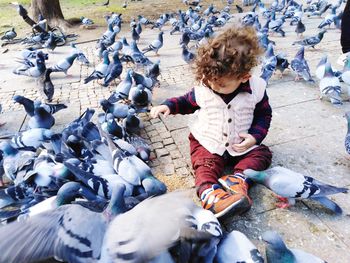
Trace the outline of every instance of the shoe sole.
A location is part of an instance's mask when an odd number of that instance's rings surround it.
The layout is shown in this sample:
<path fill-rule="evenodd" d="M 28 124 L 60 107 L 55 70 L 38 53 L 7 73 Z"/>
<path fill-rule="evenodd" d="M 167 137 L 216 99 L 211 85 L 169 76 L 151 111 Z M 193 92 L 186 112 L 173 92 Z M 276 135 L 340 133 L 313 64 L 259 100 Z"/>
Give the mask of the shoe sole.
<path fill-rule="evenodd" d="M 213 215 L 218 218 L 225 216 L 241 215 L 242 214 L 249 210 L 251 207 L 251 206 L 247 197 L 245 196 L 243 196 L 243 198 L 236 202 L 219 213 Z"/>

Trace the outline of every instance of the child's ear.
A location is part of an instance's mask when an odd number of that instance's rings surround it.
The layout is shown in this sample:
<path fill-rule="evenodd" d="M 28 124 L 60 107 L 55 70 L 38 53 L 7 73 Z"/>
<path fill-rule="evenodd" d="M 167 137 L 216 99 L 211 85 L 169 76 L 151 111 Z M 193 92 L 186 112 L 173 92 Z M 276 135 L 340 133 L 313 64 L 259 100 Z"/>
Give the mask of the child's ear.
<path fill-rule="evenodd" d="M 244 83 L 248 81 L 250 79 L 251 75 L 250 73 L 246 73 L 241 79 L 242 82 Z"/>

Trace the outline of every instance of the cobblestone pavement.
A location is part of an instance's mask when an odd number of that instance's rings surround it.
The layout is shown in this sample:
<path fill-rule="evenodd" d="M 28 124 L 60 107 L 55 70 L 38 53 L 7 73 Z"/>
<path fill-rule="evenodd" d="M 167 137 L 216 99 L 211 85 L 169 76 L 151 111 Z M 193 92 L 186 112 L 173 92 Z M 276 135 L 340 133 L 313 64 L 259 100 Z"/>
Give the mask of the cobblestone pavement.
<path fill-rule="evenodd" d="M 273 119 L 268 137 L 264 142 L 273 150 L 273 165 L 280 165 L 312 176 L 325 182 L 340 186 L 350 186 L 349 167 L 350 159 L 345 151 L 343 143 L 346 131 L 346 122 L 342 115 L 350 108 L 349 102 L 345 102 L 343 106 L 336 108 L 326 101 L 319 101 L 319 86 L 307 84 L 303 81 L 295 82 L 293 73 L 288 69 L 282 79 L 277 76 L 273 77 L 267 90 L 273 110 Z M 290 246 L 302 248 L 323 258 L 328 262 L 350 262 L 350 223 L 349 219 L 350 209 L 350 195 L 339 194 L 332 197 L 344 210 L 343 216 L 335 216 L 320 206 L 310 201 L 297 202 L 296 206 L 289 209 L 277 209 L 274 204 L 276 201 L 271 192 L 260 186 L 254 186 L 250 192 L 254 202 L 252 209 L 244 216 L 231 218 L 222 223 L 227 230 L 237 229 L 247 234 L 260 249 L 264 246 L 259 237 L 265 229 L 274 229 L 281 232 Z M 167 184 L 170 191 L 177 189 L 193 189 L 194 179 L 190 164 L 188 141 L 187 116 L 170 116 L 166 118 L 149 119 L 148 114 L 142 115 L 145 127 L 141 134 L 153 147 L 151 166 L 155 175 Z M 54 129 L 61 130 L 65 124 L 74 119 L 88 107 L 99 109 L 99 100 L 108 97 L 115 87 L 104 88 L 95 82 L 84 85 L 81 80 L 93 71 L 93 67 L 97 62 L 93 53 L 94 42 L 79 45 L 93 62 L 91 67 L 74 65 L 70 71 L 71 76 L 64 77 L 63 73 L 52 74 L 55 87 L 54 102 L 63 102 L 68 104 L 68 110 L 57 113 Z M 8 123 L 0 130 L 0 135 L 11 134 L 25 127 L 26 120 L 24 112 L 18 105 L 13 104 L 12 97 L 16 94 L 25 95 L 32 99 L 40 98 L 34 81 L 25 77 L 18 77 L 10 72 L 16 65 L 12 58 L 20 48 L 15 46 L 9 48 L 8 52 L 1 54 L 0 69 L 0 96 L 4 111 L 0 116 L 0 120 Z M 165 27 L 164 47 L 160 51 L 158 57 L 150 53 L 150 59 L 154 61 L 160 58 L 161 66 L 160 86 L 153 91 L 153 104 L 159 104 L 166 98 L 183 94 L 194 84 L 190 69 L 182 60 L 178 43 L 180 35 L 169 35 L 169 27 Z M 331 62 L 337 68 L 335 61 L 341 53 L 339 43 L 340 31 L 330 27 L 323 41 L 314 49 L 306 49 L 305 56 L 313 73 L 322 54 L 328 54 Z M 277 44 L 276 53 L 283 51 L 291 61 L 299 47 L 290 45 L 296 38 L 293 27 L 287 25 L 285 29 L 287 37 L 271 36 Z M 305 36 L 314 35 L 322 18 L 305 19 L 307 30 Z M 145 29 L 139 45 L 142 49 L 158 35 L 156 31 Z M 69 47 L 63 47 L 50 54 L 50 62 L 69 53 Z M 237 23 L 238 14 L 235 19 L 230 23 Z M 344 91 L 344 99 L 348 95 Z M 96 37 L 101 33 L 96 31 Z M 129 37 L 130 33 L 124 33 Z"/>

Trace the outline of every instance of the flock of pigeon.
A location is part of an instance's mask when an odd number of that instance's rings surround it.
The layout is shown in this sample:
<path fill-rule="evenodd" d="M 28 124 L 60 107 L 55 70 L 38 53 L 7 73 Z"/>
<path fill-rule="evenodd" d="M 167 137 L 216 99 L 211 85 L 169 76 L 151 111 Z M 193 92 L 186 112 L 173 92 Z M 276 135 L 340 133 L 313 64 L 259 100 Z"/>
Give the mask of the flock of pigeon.
<path fill-rule="evenodd" d="M 171 25 L 170 35 L 179 33 L 183 59 L 190 64 L 196 56 L 196 48 L 204 43 L 229 21 L 234 1 L 227 1 L 227 6 L 220 11 L 212 4 L 202 11 L 201 0 L 183 1 L 188 6 L 187 10 L 163 14 L 154 22 L 140 15 L 130 23 L 130 40 L 119 36 L 122 24 L 121 14 L 112 14 L 106 18 L 107 28 L 96 44 L 95 54 L 101 61 L 83 82 L 95 81 L 106 87 L 115 84 L 115 90 L 108 99 L 103 99 L 99 102 L 103 112 L 98 114 L 96 124 L 92 120 L 95 110 L 89 109 L 59 132 L 51 130 L 55 123 L 54 113 L 67 108 L 65 104 L 52 104 L 15 95 L 13 101 L 22 105 L 29 117 L 26 129 L 0 144 L 3 174 L 11 184 L 0 191 L 0 236 L 5 237 L 0 240 L 0 262 L 32 262 L 52 257 L 68 262 L 264 262 L 264 258 L 244 234 L 238 231 L 224 234 L 218 221 L 212 213 L 197 206 L 182 192 L 166 193 L 166 185 L 153 176 L 149 164 L 151 148 L 138 134 L 143 125 L 137 113 L 147 112 L 152 98 L 152 89 L 157 85 L 160 72 L 160 63 L 151 61 L 145 54 L 153 51 L 156 55 L 162 47 L 164 34 L 162 29 L 167 23 Z M 342 2 L 334 6 L 323 0 L 309 2 L 305 9 L 294 0 L 279 2 L 275 0 L 268 9 L 260 0 L 255 3 L 253 9 L 242 18 L 242 25 L 257 28 L 262 47 L 267 49 L 261 75 L 267 82 L 277 68 L 282 72 L 290 66 L 284 54 L 274 55 L 273 42 L 268 39 L 268 33 L 276 33 L 285 36 L 283 25 L 288 18 L 291 25 L 295 24 L 298 36 L 306 30 L 302 22 L 303 13 L 313 16 L 320 16 L 328 10 L 332 11 L 318 27 L 322 30 L 315 37 L 307 38 L 293 43 L 302 46 L 290 64 L 297 76 L 314 83 L 304 56 L 304 47 L 314 47 L 321 41 L 325 32 L 324 27 L 333 24 L 339 28 L 341 13 L 335 14 Z M 346 188 L 334 187 L 282 167 L 275 167 L 263 172 L 249 170 L 243 171 L 249 178 L 264 185 L 285 199 L 279 206 L 285 207 L 294 203 L 296 199 L 312 199 L 339 215 L 343 211 L 328 195 L 346 192 Z M 45 67 L 50 55 L 43 50 L 53 50 L 58 46 L 54 34 L 50 33 L 40 42 L 42 50 L 31 48 L 23 49 L 17 62 L 21 64 L 13 73 L 35 78 L 40 94 L 49 103 L 54 95 L 54 87 L 49 75 L 57 71 L 66 73 L 76 60 L 85 65 L 90 65 L 89 60 L 75 44 L 71 44 L 71 54 L 51 67 Z M 300 250 L 287 248 L 279 234 L 270 230 L 261 236 L 266 243 L 266 262 L 325 262 L 315 256 Z M 343 73 L 334 72 L 326 57 L 318 64 L 316 75 L 320 80 L 320 91 L 335 104 L 342 103 L 339 80 L 349 83 L 350 59 L 346 61 Z M 159 30 L 158 37 L 142 50 L 138 49 L 138 42 L 142 36 L 143 26 Z M 17 36 L 12 29 L 2 37 L 11 40 Z M 268 19 L 264 26 L 260 26 L 259 14 Z M 91 24 L 91 20 L 82 16 L 82 23 Z M 350 152 L 350 134 L 346 144 Z M 236 4 L 237 12 L 243 12 L 242 8 Z"/>

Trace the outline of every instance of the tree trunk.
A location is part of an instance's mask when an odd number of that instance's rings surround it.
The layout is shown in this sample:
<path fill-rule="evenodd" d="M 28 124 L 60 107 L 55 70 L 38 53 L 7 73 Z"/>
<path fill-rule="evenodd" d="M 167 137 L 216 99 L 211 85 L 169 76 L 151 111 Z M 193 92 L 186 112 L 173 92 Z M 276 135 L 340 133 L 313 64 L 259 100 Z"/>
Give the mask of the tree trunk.
<path fill-rule="evenodd" d="M 40 14 L 47 20 L 49 25 L 52 26 L 58 25 L 63 26 L 68 26 L 68 24 L 64 19 L 59 0 L 32 0 L 31 2 L 31 6 L 33 14 L 33 18 L 36 22 L 38 19 L 39 14 Z"/>

